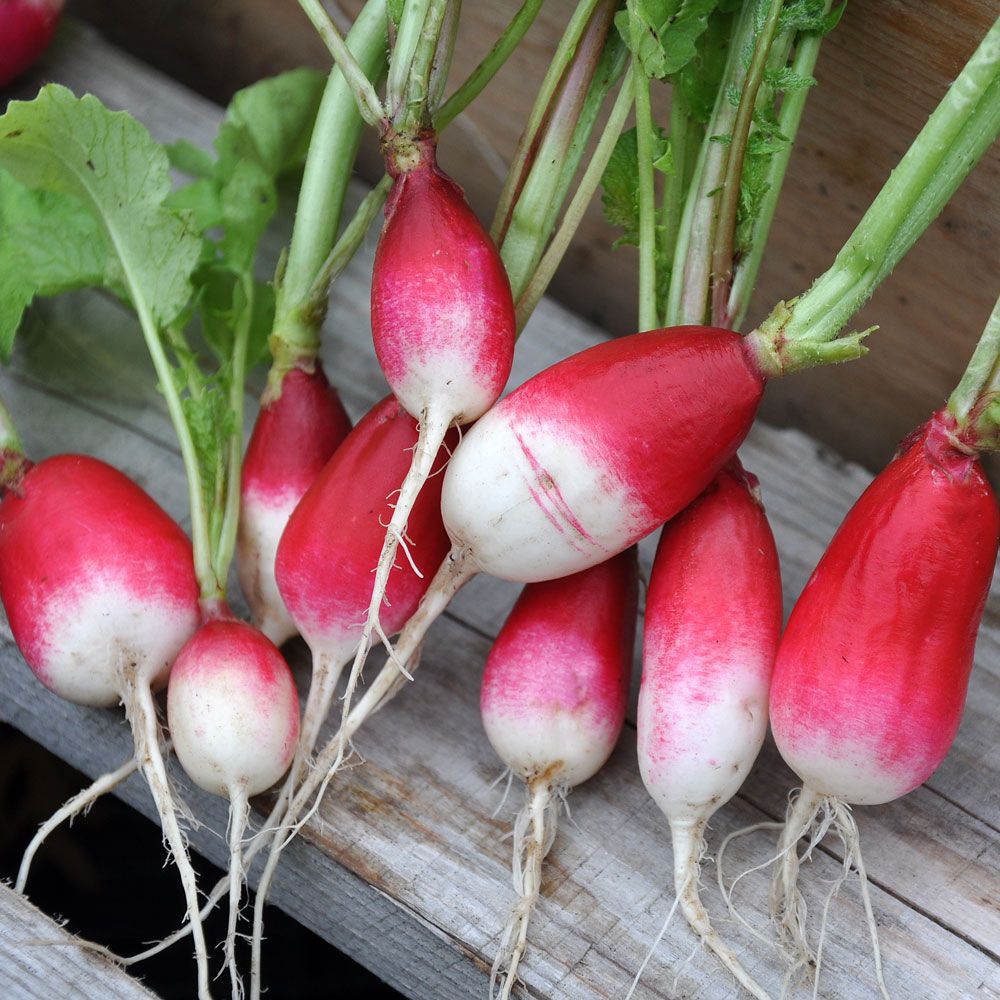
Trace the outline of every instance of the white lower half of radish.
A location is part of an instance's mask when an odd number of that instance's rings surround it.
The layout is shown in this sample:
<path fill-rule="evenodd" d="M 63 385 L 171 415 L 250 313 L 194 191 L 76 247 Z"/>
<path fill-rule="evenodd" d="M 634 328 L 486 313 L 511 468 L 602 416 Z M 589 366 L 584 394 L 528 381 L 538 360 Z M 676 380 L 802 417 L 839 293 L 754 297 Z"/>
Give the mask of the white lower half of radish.
<path fill-rule="evenodd" d="M 659 676 L 647 663 L 646 678 L 640 691 L 637 724 L 640 771 L 647 789 L 670 821 L 706 818 L 736 793 L 758 755 L 767 730 L 768 675 L 755 656 L 735 657 L 730 668 L 715 663 L 704 665 L 696 659 L 674 665 L 674 669 Z M 705 673 L 711 674 L 711 684 L 705 684 Z"/>
<path fill-rule="evenodd" d="M 240 518 L 237 557 L 238 578 L 241 590 L 251 609 L 255 624 L 275 645 L 280 645 L 297 633 L 296 627 L 283 602 L 275 580 L 275 559 L 278 545 L 286 525 L 300 498 L 293 493 L 279 496 L 264 496 L 248 493 L 243 496 Z"/>
<path fill-rule="evenodd" d="M 581 443 L 568 439 L 563 426 L 536 418 L 522 419 L 513 427 L 506 411 L 491 410 L 471 429 L 450 462 L 443 487 L 442 510 L 447 529 L 457 548 L 468 548 L 479 569 L 499 577 L 525 583 L 558 578 L 600 563 L 627 547 L 642 531 L 639 519 L 632 515 L 634 504 L 627 486 L 608 468 L 600 465 Z"/>
<path fill-rule="evenodd" d="M 526 784 L 541 777 L 550 785 L 574 787 L 592 777 L 607 760 L 615 745 L 617 731 L 608 732 L 608 726 L 592 723 L 576 714 L 557 712 L 538 718 L 483 711 L 485 732 L 498 755 Z"/>
<path fill-rule="evenodd" d="M 846 739 L 833 743 L 827 740 L 810 745 L 808 740 L 789 742 L 776 730 L 775 737 L 781 756 L 811 790 L 821 796 L 840 799 L 854 805 L 876 805 L 895 800 L 913 789 L 929 776 L 902 764 L 882 761 L 883 750 L 878 740 Z"/>
<path fill-rule="evenodd" d="M 40 658 L 32 666 L 40 680 L 63 698 L 82 705 L 108 707 L 119 704 L 124 686 L 121 679 L 127 675 L 156 689 L 164 683 L 176 655 L 198 626 L 197 608 L 152 595 L 144 599 L 124 592 L 119 582 L 113 579 L 102 580 L 96 568 L 81 591 L 50 600 L 40 614 L 39 634 L 45 637 Z"/>
<path fill-rule="evenodd" d="M 471 355 L 464 345 L 468 320 L 464 317 L 456 317 L 455 325 L 463 331 L 462 336 L 442 338 L 446 344 L 463 344 L 461 348 L 431 345 L 409 359 L 402 378 L 392 379 L 391 386 L 393 393 L 406 411 L 421 424 L 424 420 L 428 411 L 447 416 L 447 423 L 463 424 L 472 422 L 487 412 L 497 399 L 498 391 L 494 384 L 483 384 L 475 363 L 478 357 Z"/>
<path fill-rule="evenodd" d="M 292 684 L 279 691 L 271 689 L 267 698 L 247 683 L 242 663 L 236 662 L 217 665 L 211 673 L 201 672 L 185 682 L 177 675 L 171 682 L 169 697 L 170 728 L 177 756 L 185 770 L 201 788 L 225 797 L 234 785 L 243 784 L 250 796 L 265 790 L 279 780 L 289 766 L 297 739 L 298 699 Z"/>

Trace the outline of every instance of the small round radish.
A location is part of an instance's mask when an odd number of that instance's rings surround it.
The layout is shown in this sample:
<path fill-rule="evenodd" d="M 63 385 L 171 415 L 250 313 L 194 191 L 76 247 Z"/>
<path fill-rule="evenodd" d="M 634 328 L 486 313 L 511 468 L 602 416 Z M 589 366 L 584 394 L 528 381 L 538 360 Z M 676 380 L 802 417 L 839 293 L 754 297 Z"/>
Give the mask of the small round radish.
<path fill-rule="evenodd" d="M 299 701 L 291 671 L 275 645 L 257 629 L 232 618 L 207 621 L 182 649 L 172 670 L 168 692 L 168 719 L 176 753 L 187 774 L 204 790 L 229 798 L 230 906 L 225 958 L 233 979 L 233 995 L 236 1000 L 242 995 L 235 963 L 235 942 L 243 880 L 242 842 L 249 815 L 248 798 L 265 790 L 278 781 L 291 764 L 299 734 Z"/>
<path fill-rule="evenodd" d="M 285 373 L 276 390 L 267 389 L 248 445 L 243 466 L 237 564 L 241 589 L 251 608 L 256 626 L 278 646 L 295 634 L 296 628 L 279 594 L 274 575 L 276 548 L 292 511 L 352 427 L 336 392 L 327 380 L 319 361 L 307 366 L 295 366 Z"/>
<path fill-rule="evenodd" d="M 380 620 L 389 575 L 399 543 L 405 540 L 411 509 L 428 478 L 449 428 L 476 420 L 498 400 L 511 371 L 516 330 L 515 312 L 508 278 L 497 250 L 466 201 L 460 188 L 437 167 L 434 136 L 409 137 L 392 134 L 382 142 L 388 170 L 395 180 L 385 208 L 386 219 L 374 260 L 371 305 L 373 338 L 377 356 L 394 395 L 419 424 L 420 433 L 398 495 L 376 564 L 376 576 L 363 633 L 344 698 L 345 719 L 374 634 L 385 640 L 387 632 Z"/>
<path fill-rule="evenodd" d="M 559 804 L 565 792 L 593 776 L 608 759 L 620 735 L 625 714 L 634 645 L 638 584 L 635 548 L 597 566 L 568 578 L 526 586 L 493 645 L 483 677 L 481 693 L 482 717 L 488 738 L 502 760 L 527 786 L 527 800 L 514 825 L 514 882 L 519 898 L 507 925 L 492 969 L 491 990 L 506 1000 L 516 982 L 518 965 L 525 951 L 529 919 L 540 891 L 542 862 L 556 835 Z"/>
<path fill-rule="evenodd" d="M 0 87 L 5 86 L 32 66 L 48 46 L 55 32 L 59 16 L 63 7 L 63 0 L 0 0 Z"/>
<path fill-rule="evenodd" d="M 684 915 L 703 943 L 713 950 L 752 995 L 766 997 L 713 927 L 699 897 L 698 885 L 705 830 L 710 817 L 738 791 L 756 758 L 766 735 L 768 691 L 782 623 L 782 597 L 777 550 L 753 477 L 734 459 L 694 503 L 663 527 L 647 594 L 642 677 L 637 720 L 640 772 L 647 789 L 667 818 L 672 834 L 675 889 Z"/>
<path fill-rule="evenodd" d="M 887 803 L 915 788 L 932 774 L 949 751 L 961 718 L 979 624 L 991 582 L 1000 536 L 1000 514 L 995 497 L 974 450 L 961 442 L 954 417 L 942 410 L 904 442 L 896 458 L 876 477 L 845 518 L 795 605 L 778 652 L 770 699 L 771 724 L 779 751 L 804 784 L 790 808 L 780 843 L 782 857 L 773 886 L 772 911 L 784 935 L 801 957 L 811 957 L 798 887 L 799 863 L 795 844 L 825 815 L 843 839 L 849 860 L 859 871 L 878 963 L 878 946 L 854 821 L 845 805 Z"/>
<path fill-rule="evenodd" d="M 15 640 L 31 668 L 45 685 L 67 700 L 98 707 L 124 703 L 134 738 L 136 755 L 156 804 L 166 840 L 184 887 L 198 961 L 199 996 L 209 996 L 207 956 L 194 873 L 180 829 L 160 747 L 160 736 L 152 690 L 164 683 L 174 658 L 200 623 L 199 590 L 193 567 L 191 544 L 179 526 L 137 485 L 113 467 L 87 456 L 63 455 L 32 466 L 22 459 L 14 477 L 5 477 L 6 493 L 0 507 L 0 594 Z"/>

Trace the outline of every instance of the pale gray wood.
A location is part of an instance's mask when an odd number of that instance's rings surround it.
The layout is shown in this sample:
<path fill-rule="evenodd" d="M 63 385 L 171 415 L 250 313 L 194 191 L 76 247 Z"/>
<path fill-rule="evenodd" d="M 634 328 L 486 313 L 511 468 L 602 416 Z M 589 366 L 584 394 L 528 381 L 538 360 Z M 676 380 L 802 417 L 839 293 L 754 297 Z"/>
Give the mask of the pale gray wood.
<path fill-rule="evenodd" d="M 508 845 L 499 840 L 513 818 L 514 799 L 492 820 L 499 793 L 486 790 L 499 767 L 480 729 L 476 702 L 478 670 L 517 590 L 508 584 L 481 578 L 470 585 L 429 638 L 425 669 L 416 685 L 374 721 L 359 744 L 369 762 L 340 778 L 308 836 L 320 849 L 299 844 L 288 852 L 274 897 L 277 903 L 412 996 L 461 997 L 480 993 L 510 895 Z M 967 714 L 951 756 L 932 781 L 902 802 L 858 813 L 875 894 L 889 981 L 900 996 L 954 997 L 1000 995 L 998 830 L 1000 826 L 1000 764 L 994 733 L 1000 710 L 1000 600 L 990 602 Z M 574 797 L 574 824 L 565 824 L 552 857 L 525 975 L 534 996 L 622 996 L 669 906 L 667 841 L 663 822 L 642 788 L 634 762 L 634 731 L 629 728 L 610 767 Z M 183 472 L 136 328 L 117 304 L 100 295 L 76 295 L 38 309 L 0 386 L 34 455 L 82 449 L 114 461 L 133 474 L 178 518 L 187 511 Z M 871 478 L 797 433 L 757 427 L 743 451 L 745 463 L 760 476 L 782 557 L 789 608 L 840 518 Z M 210 140 L 220 112 L 86 34 L 51 68 L 60 80 L 142 113 L 157 137 Z M 9 644 L 3 652 L 3 715 L 88 773 L 118 766 L 129 737 L 117 716 L 66 706 L 36 685 Z M 368 280 L 374 236 L 337 285 L 326 330 L 325 364 L 355 417 L 385 391 L 368 339 Z M 823 996 L 869 996 L 872 984 L 864 935 L 854 887 L 847 886 L 832 910 Z M 519 347 L 512 384 L 601 335 L 564 310 L 544 302 Z M 717 816 L 712 841 L 744 824 L 778 816 L 794 778 L 769 749 L 740 796 Z M 669 995 L 671 960 L 685 958 L 694 944 L 679 923 L 668 933 L 644 980 L 644 996 Z M 700 953 L 682 970 L 680 996 L 731 996 L 731 985 L 710 959 Z M 780 965 L 770 951 L 743 935 L 745 959 L 772 988 L 780 986 Z M 771 838 L 759 835 L 734 847 L 726 870 L 734 873 L 769 856 Z M 811 871 L 814 913 L 837 856 L 832 845 Z M 762 927 L 763 880 L 756 878 L 742 889 L 749 917 Z M 221 803 L 192 792 L 191 801 L 217 832 L 225 827 Z M 219 862 L 222 841 L 202 830 L 193 843 Z M 151 805 L 137 782 L 123 794 L 149 814 Z M 93 352 L 79 331 L 101 329 L 100 350 Z M 646 540 L 642 559 L 648 568 L 654 540 Z M 284 239 L 279 225 L 271 250 Z"/>
<path fill-rule="evenodd" d="M 76 945 L 74 937 L 53 920 L 32 905 L 25 897 L 0 882 L 0 982 L 5 1000 L 34 1000 L 58 997 L 62 1000 L 152 1000 L 155 995 L 113 963 Z"/>

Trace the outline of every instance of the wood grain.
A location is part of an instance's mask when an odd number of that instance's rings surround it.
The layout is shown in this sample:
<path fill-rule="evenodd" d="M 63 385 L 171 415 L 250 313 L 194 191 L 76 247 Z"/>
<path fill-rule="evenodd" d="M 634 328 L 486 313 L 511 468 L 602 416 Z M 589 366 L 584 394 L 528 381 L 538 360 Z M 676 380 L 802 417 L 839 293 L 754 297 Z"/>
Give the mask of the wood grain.
<path fill-rule="evenodd" d="M 507 831 L 518 803 L 517 790 L 494 817 L 501 793 L 488 787 L 501 768 L 481 731 L 477 703 L 478 673 L 517 588 L 482 577 L 469 586 L 428 638 L 423 669 L 413 687 L 375 718 L 358 743 L 367 761 L 339 778 L 303 841 L 288 851 L 274 894 L 275 903 L 413 997 L 464 998 L 485 992 L 485 977 L 511 896 Z M 1000 997 L 1000 763 L 994 731 L 1000 712 L 1000 596 L 989 604 L 965 718 L 950 758 L 929 783 L 899 803 L 858 811 L 891 990 L 899 997 Z M 548 866 L 525 975 L 531 997 L 622 997 L 670 906 L 668 842 L 664 822 L 640 783 L 629 726 L 608 768 L 575 794 Z M 0 375 L 0 396 L 12 407 L 32 456 L 80 449 L 118 463 L 182 521 L 187 507 L 181 465 L 134 321 L 116 304 L 102 295 L 77 293 L 36 309 L 18 344 L 13 369 Z M 870 477 L 801 433 L 757 426 L 743 451 L 744 462 L 760 476 L 782 558 L 786 601 L 790 605 L 841 517 Z M 161 140 L 186 135 L 206 145 L 219 119 L 219 110 L 84 32 L 55 52 L 45 73 L 138 113 Z M 130 741 L 119 714 L 68 706 L 39 686 L 7 637 L 0 648 L 0 715 L 90 775 L 120 764 Z M 372 239 L 335 287 L 324 360 L 355 418 L 385 391 L 368 339 L 367 301 Z M 851 999 L 872 994 L 873 981 L 856 888 L 849 882 L 831 908 L 821 996 Z M 636 996 L 719 997 L 733 995 L 732 984 L 708 956 L 697 952 L 686 928 L 676 923 L 665 936 Z M 711 833 L 713 847 L 731 830 L 780 815 L 793 777 L 769 747 L 738 797 L 718 814 Z M 519 347 L 514 384 L 557 358 L 594 342 L 600 332 L 546 300 Z M 721 911 L 708 866 L 704 879 L 710 909 L 753 971 L 777 994 L 783 966 L 775 952 L 740 931 Z M 185 795 L 208 826 L 191 834 L 194 845 L 217 863 L 223 858 L 224 803 L 186 786 Z M 838 869 L 838 853 L 831 843 L 809 868 L 809 902 L 816 913 Z M 768 859 L 773 841 L 760 834 L 735 843 L 725 867 L 732 874 Z M 766 930 L 764 875 L 741 882 L 738 904 L 754 925 Z M 151 801 L 138 781 L 121 789 L 125 799 L 151 815 Z M 280 225 L 271 238 L 271 259 L 285 237 Z M 290 649 L 304 681 L 302 648 Z M 647 569 L 653 540 L 646 540 L 642 559 Z"/>
<path fill-rule="evenodd" d="M 6 1000 L 37 1000 L 41 997 L 64 998 L 68 1000 L 90 1000 L 95 997 L 110 1000 L 153 1000 L 155 995 L 111 962 L 77 946 L 74 938 L 57 923 L 33 906 L 25 897 L 0 882 L 0 980 Z"/>

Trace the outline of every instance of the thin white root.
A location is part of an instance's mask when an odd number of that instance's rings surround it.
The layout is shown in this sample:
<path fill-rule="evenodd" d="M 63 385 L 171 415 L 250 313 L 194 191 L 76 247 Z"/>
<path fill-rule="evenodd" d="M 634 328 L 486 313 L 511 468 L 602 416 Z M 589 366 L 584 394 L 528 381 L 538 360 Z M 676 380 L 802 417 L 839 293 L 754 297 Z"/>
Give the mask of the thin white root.
<path fill-rule="evenodd" d="M 528 928 L 531 915 L 540 894 L 542 863 L 550 848 L 556 834 L 560 799 L 553 795 L 553 789 L 545 781 L 537 781 L 528 787 L 527 800 L 515 821 L 513 840 L 513 881 L 518 897 L 500 941 L 498 951 L 491 970 L 490 996 L 503 1000 L 508 1000 L 517 979 L 517 970 L 526 950 Z"/>
<path fill-rule="evenodd" d="M 140 768 L 136 757 L 132 756 L 127 762 L 117 769 L 99 777 L 89 786 L 72 797 L 41 825 L 23 855 L 15 885 L 16 891 L 23 893 L 33 860 L 37 852 L 49 835 L 64 822 L 73 820 L 78 815 L 87 813 L 96 800 L 122 783 Z M 164 750 L 168 755 L 173 746 L 169 740 L 164 743 Z"/>
<path fill-rule="evenodd" d="M 179 874 L 186 899 L 188 919 L 194 939 L 197 966 L 199 999 L 210 998 L 208 959 L 207 949 L 201 920 L 195 873 L 188 854 L 186 841 L 181 832 L 177 819 L 176 810 L 160 748 L 160 735 L 151 691 L 148 684 L 130 682 L 124 699 L 127 715 L 133 731 L 137 760 L 149 787 L 160 818 L 164 838 Z"/>
<path fill-rule="evenodd" d="M 867 876 L 861 853 L 859 833 L 849 805 L 842 800 L 822 795 L 805 786 L 791 802 L 779 843 L 781 862 L 772 881 L 770 905 L 772 918 L 785 942 L 791 946 L 796 959 L 795 969 L 807 964 L 815 966 L 814 996 L 818 994 L 819 975 L 828 908 L 841 885 L 853 869 L 858 872 L 861 895 L 872 943 L 877 984 L 883 999 L 891 1000 L 884 979 L 877 928 L 870 897 Z M 825 903 L 818 949 L 814 952 L 807 940 L 807 907 L 799 887 L 801 861 L 809 859 L 815 849 L 832 828 L 843 845 L 843 873 L 835 883 Z M 803 838 L 809 839 L 805 850 L 799 855 L 796 844 Z"/>
<path fill-rule="evenodd" d="M 159 954 L 191 934 L 191 924 L 185 923 L 177 930 L 167 937 L 153 944 L 142 952 L 128 957 L 111 956 L 114 961 L 125 967 L 137 964 Z M 249 840 L 247 846 L 243 852 L 243 863 L 245 872 L 255 857 L 270 840 L 270 834 L 274 833 L 275 825 L 280 821 L 277 802 L 258 831 Z M 229 883 L 229 875 L 220 878 L 211 891 L 200 913 L 202 921 L 206 920 L 213 910 L 228 893 Z"/>
<path fill-rule="evenodd" d="M 635 976 L 625 999 L 630 1000 L 637 988 L 646 967 L 659 946 L 680 903 L 680 895 L 675 892 L 675 896 L 666 918 L 656 938 L 648 951 Z"/>
<path fill-rule="evenodd" d="M 705 850 L 703 837 L 706 819 L 693 824 L 674 823 L 671 828 L 674 862 L 674 881 L 681 909 L 688 923 L 698 936 L 702 945 L 711 950 L 733 975 L 747 992 L 759 1000 L 770 1000 L 769 994 L 751 977 L 730 947 L 724 942 L 712 925 L 699 895 L 700 862 Z"/>
<path fill-rule="evenodd" d="M 738 912 L 732 901 L 732 896 L 738 883 L 746 876 L 767 868 L 781 859 L 782 854 L 776 854 L 764 862 L 740 873 L 733 881 L 728 890 L 725 885 L 723 865 L 725 853 L 731 841 L 761 830 L 780 830 L 785 825 L 780 822 L 766 821 L 750 825 L 730 833 L 723 840 L 717 853 L 716 860 L 717 881 L 720 893 L 727 906 L 731 916 L 756 938 L 770 946 L 774 946 L 775 942 L 755 928 Z"/>
<path fill-rule="evenodd" d="M 242 847 L 250 810 L 246 786 L 238 783 L 230 789 L 229 844 L 230 855 L 229 874 L 229 919 L 224 952 L 225 966 L 229 971 L 231 984 L 231 1000 L 244 1000 L 244 987 L 238 971 L 235 951 L 240 908 L 245 875 L 243 866 Z"/>
<path fill-rule="evenodd" d="M 281 822 L 276 825 L 270 840 L 269 855 L 257 889 L 254 910 L 251 969 L 251 1000 L 259 1000 L 261 987 L 261 957 L 263 933 L 263 910 L 281 853 L 318 808 L 330 782 L 343 766 L 351 740 L 362 724 L 392 699 L 418 667 L 420 650 L 427 631 L 457 592 L 476 572 L 474 565 L 464 555 L 451 552 L 447 557 L 435 576 L 418 609 L 406 625 L 397 642 L 397 654 L 409 670 L 402 674 L 393 659 L 387 662 L 337 731 L 328 741 L 292 798 Z"/>
<path fill-rule="evenodd" d="M 405 671 L 406 657 L 397 656 L 380 623 L 380 613 L 386 594 L 390 574 L 395 564 L 396 553 L 401 541 L 406 556 L 415 573 L 421 576 L 404 540 L 408 519 L 421 489 L 431 474 L 434 462 L 451 424 L 451 419 L 438 414 L 426 413 L 421 423 L 410 467 L 399 491 L 376 568 L 372 596 L 344 695 L 342 723 L 346 723 L 360 676 L 371 648 L 373 633 L 379 636 L 392 662 L 401 670 Z"/>

